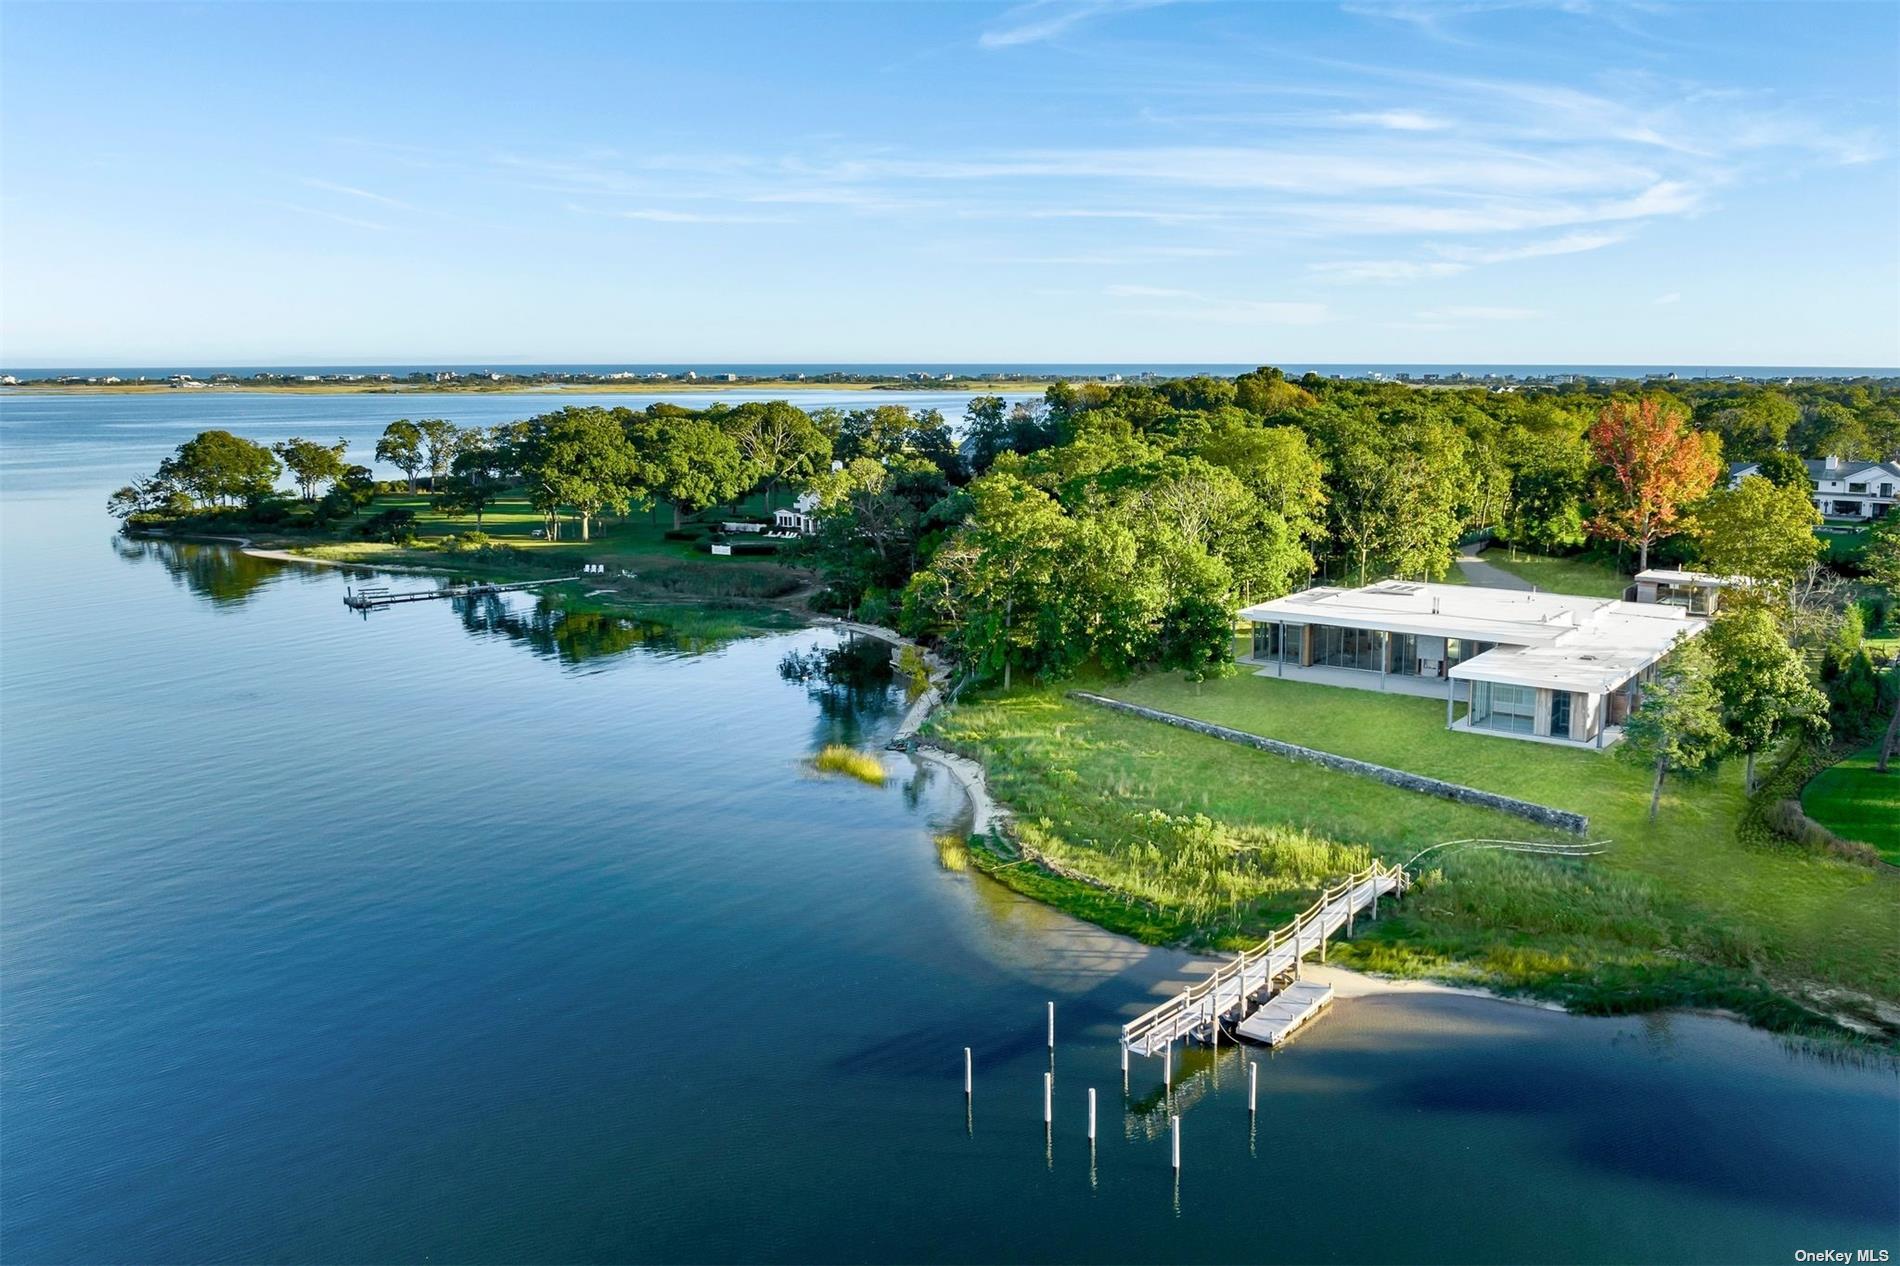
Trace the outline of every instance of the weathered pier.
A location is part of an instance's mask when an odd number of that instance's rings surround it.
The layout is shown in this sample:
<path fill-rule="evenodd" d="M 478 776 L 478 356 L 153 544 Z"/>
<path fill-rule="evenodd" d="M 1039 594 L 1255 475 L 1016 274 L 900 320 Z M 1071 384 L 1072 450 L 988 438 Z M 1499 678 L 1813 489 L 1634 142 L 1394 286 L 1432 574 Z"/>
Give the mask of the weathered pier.
<path fill-rule="evenodd" d="M 345 604 L 349 609 L 365 612 L 403 603 L 464 597 L 482 597 L 579 580 L 579 575 L 549 579 L 504 583 L 480 583 L 423 590 L 392 592 L 385 587 L 369 587 L 358 589 L 346 589 Z"/>
<path fill-rule="evenodd" d="M 1195 1039 L 1217 1044 L 1224 1023 L 1252 1039 L 1276 1046 L 1330 1000 L 1330 989 L 1322 1000 L 1303 992 L 1297 1004 L 1262 1011 L 1259 1024 L 1247 1024 L 1256 998 L 1273 996 L 1285 983 L 1298 979 L 1301 961 L 1314 952 L 1325 962 L 1327 941 L 1340 934 L 1351 935 L 1361 918 L 1376 918 L 1381 897 L 1400 897 L 1412 881 L 1404 869 L 1374 861 L 1370 867 L 1323 891 L 1318 900 L 1283 927 L 1273 931 L 1265 940 L 1216 967 L 1206 979 L 1189 987 L 1123 1026 L 1121 1040 L 1124 1051 L 1149 1056 L 1167 1051 L 1176 1040 Z"/>

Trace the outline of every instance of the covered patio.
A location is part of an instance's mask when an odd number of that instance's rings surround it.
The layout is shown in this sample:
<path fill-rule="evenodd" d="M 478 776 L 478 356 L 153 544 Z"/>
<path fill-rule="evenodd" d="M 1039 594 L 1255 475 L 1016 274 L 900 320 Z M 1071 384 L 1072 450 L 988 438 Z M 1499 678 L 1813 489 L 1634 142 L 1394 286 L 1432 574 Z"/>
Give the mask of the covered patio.
<path fill-rule="evenodd" d="M 1302 666 L 1296 663 L 1248 656 L 1237 660 L 1242 666 L 1253 670 L 1253 675 L 1379 692 L 1438 699 L 1446 698 L 1448 680 L 1433 677 L 1316 665 Z"/>

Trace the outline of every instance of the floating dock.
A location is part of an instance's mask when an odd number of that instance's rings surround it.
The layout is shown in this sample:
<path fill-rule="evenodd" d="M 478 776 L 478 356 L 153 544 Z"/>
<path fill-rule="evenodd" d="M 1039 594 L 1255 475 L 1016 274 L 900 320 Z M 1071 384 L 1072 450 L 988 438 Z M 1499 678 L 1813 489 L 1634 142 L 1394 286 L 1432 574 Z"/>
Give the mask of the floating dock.
<path fill-rule="evenodd" d="M 1279 992 L 1238 1025 L 1236 1031 L 1241 1037 L 1270 1046 L 1277 1046 L 1287 1041 L 1298 1030 L 1330 1004 L 1334 992 L 1332 986 L 1311 982 L 1295 982 Z"/>
<path fill-rule="evenodd" d="M 541 580 L 515 582 L 503 584 L 485 583 L 440 587 L 436 589 L 392 592 L 383 586 L 346 590 L 345 605 L 352 610 L 366 612 L 398 604 L 440 599 L 488 596 L 579 580 L 579 575 Z"/>

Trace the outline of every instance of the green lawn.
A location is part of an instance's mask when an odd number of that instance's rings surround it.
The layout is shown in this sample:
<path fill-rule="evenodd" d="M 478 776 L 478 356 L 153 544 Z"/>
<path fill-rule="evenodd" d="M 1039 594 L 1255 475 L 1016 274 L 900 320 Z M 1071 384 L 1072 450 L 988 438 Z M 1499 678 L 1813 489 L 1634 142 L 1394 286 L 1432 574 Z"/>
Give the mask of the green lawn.
<path fill-rule="evenodd" d="M 1646 821 L 1649 775 L 1604 753 L 1446 731 L 1440 702 L 1245 675 L 1192 687 L 1173 675 L 1156 675 L 1104 691 L 1131 701 L 1306 745 L 1585 813 L 1591 818 L 1593 837 L 1614 841 L 1602 869 L 1647 879 L 1691 928 L 1706 932 L 1719 956 L 1793 980 L 1821 981 L 1900 999 L 1900 887 L 1861 866 L 1787 849 L 1750 848 L 1737 843 L 1735 828 L 1744 804 L 1739 765 L 1724 769 L 1708 782 L 1668 784 L 1657 823 Z"/>
<path fill-rule="evenodd" d="M 1776 1028 L 1814 1028 L 1822 989 L 1900 999 L 1900 887 L 1868 868 L 1790 847 L 1743 844 L 1736 831 L 1745 802 L 1737 767 L 1699 783 L 1668 785 L 1658 823 L 1647 822 L 1648 776 L 1604 753 L 1447 732 L 1442 702 L 1247 676 L 1192 685 L 1171 674 L 1090 688 L 1151 707 L 1589 814 L 1594 838 L 1612 841 L 1607 855 L 1580 863 L 1481 850 L 1441 854 L 1401 909 L 1338 951 L 1342 959 L 1373 970 L 1464 979 L 1535 993 L 1587 1011 L 1624 1011 L 1671 1005 L 1724 1007 Z M 1317 885 L 1369 856 L 1402 861 L 1430 842 L 1469 837 L 1536 838 L 1526 821 L 1384 786 L 1069 700 L 1057 689 L 1033 688 L 968 698 L 932 722 L 941 738 L 987 764 L 998 798 L 1017 809 L 1022 840 L 1051 865 L 978 859 L 1007 883 L 1079 915 L 1150 940 L 1237 945 L 1283 916 Z M 1870 1012 L 1837 994 L 1826 1007 Z"/>
<path fill-rule="evenodd" d="M 1890 764 L 1890 771 L 1884 775 L 1875 772 L 1879 746 L 1878 740 L 1847 759 L 1828 768 L 1809 781 L 1800 796 L 1804 812 L 1842 838 L 1861 841 L 1873 846 L 1886 861 L 1900 865 L 1900 760 Z"/>
<path fill-rule="evenodd" d="M 385 494 L 322 537 L 292 536 L 281 542 L 317 557 L 369 564 L 453 565 L 469 556 L 441 553 L 434 547 L 446 538 L 480 530 L 498 544 L 520 551 L 518 566 L 503 558 L 484 557 L 479 568 L 489 578 L 509 578 L 577 568 L 581 562 L 605 564 L 613 574 L 625 569 L 640 577 L 637 588 L 680 597 L 744 598 L 776 597 L 804 583 L 800 575 L 779 565 L 775 555 L 712 555 L 694 542 L 665 538 L 672 525 L 671 510 L 661 506 L 593 522 L 588 541 L 579 540 L 577 522 L 563 518 L 558 542 L 534 537 L 545 522 L 521 495 L 505 496 L 489 507 L 478 524 L 473 515 L 449 515 L 435 509 L 427 495 Z M 352 539 L 355 526 L 371 516 L 394 508 L 413 511 L 420 549 Z M 764 497 L 755 496 L 743 502 L 738 513 L 728 506 L 716 507 L 688 519 L 687 524 L 714 524 L 733 517 L 767 518 Z"/>
<path fill-rule="evenodd" d="M 1620 598 L 1631 580 L 1609 562 L 1585 556 L 1555 557 L 1518 552 L 1515 556 L 1508 546 L 1494 546 L 1482 554 L 1482 561 L 1527 581 L 1544 591 L 1607 598 Z"/>

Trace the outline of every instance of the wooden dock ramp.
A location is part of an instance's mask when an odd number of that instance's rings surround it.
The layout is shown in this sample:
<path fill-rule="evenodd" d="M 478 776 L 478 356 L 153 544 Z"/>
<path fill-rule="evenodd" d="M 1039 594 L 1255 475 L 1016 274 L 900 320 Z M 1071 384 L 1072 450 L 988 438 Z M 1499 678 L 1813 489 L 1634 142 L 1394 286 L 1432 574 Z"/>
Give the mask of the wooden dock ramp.
<path fill-rule="evenodd" d="M 1298 979 L 1301 961 L 1315 953 L 1323 963 L 1329 938 L 1352 934 L 1361 918 L 1377 918 L 1381 898 L 1398 898 L 1411 883 L 1405 868 L 1374 862 L 1369 868 L 1323 890 L 1315 902 L 1283 928 L 1277 929 L 1265 940 L 1215 968 L 1210 975 L 1123 1026 L 1121 1044 L 1130 1054 L 1156 1056 L 1177 1040 L 1197 1038 L 1217 1044 L 1223 1025 L 1244 1023 L 1252 1013 L 1256 999 L 1288 992 Z"/>
<path fill-rule="evenodd" d="M 1294 982 L 1237 1025 L 1236 1031 L 1241 1037 L 1270 1046 L 1277 1046 L 1288 1040 L 1295 1032 L 1320 1013 L 1333 1000 L 1332 986 L 1311 982 Z"/>

